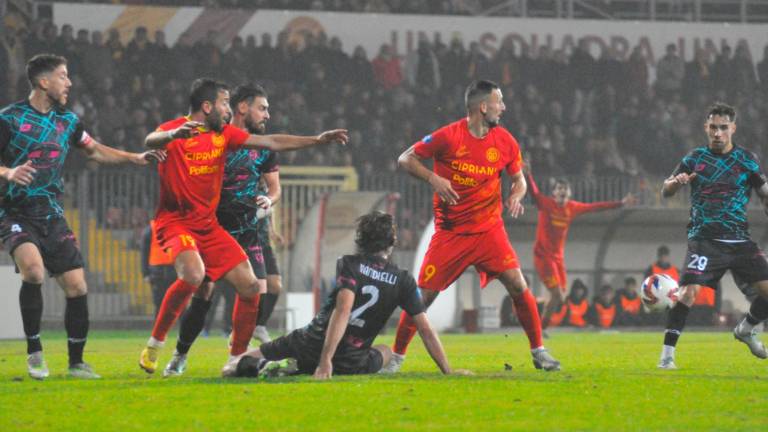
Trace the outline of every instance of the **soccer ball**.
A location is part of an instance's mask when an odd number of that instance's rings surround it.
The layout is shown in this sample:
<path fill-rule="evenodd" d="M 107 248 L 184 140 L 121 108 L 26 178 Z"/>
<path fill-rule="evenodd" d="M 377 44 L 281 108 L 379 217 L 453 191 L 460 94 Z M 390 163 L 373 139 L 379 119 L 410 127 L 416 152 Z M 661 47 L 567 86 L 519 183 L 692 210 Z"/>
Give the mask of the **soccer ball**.
<path fill-rule="evenodd" d="M 678 299 L 678 292 L 679 288 L 677 282 L 672 278 L 665 274 L 653 274 L 645 279 L 641 285 L 640 290 L 640 297 L 645 307 L 651 310 L 662 310 L 671 307 Z"/>

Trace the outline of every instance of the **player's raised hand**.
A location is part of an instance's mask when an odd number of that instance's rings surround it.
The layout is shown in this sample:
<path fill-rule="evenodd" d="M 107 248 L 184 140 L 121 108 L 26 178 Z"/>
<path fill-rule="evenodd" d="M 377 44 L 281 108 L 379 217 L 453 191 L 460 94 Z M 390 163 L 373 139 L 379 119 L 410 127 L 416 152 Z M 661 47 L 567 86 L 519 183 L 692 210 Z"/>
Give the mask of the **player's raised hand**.
<path fill-rule="evenodd" d="M 312 377 L 317 380 L 327 380 L 331 378 L 332 374 L 332 370 L 333 368 L 330 362 L 326 363 L 322 361 L 317 367 Z"/>
<path fill-rule="evenodd" d="M 152 162 L 159 163 L 165 161 L 167 157 L 166 151 L 162 150 L 154 150 L 136 154 L 134 161 L 135 164 L 140 165 L 146 165 Z"/>
<path fill-rule="evenodd" d="M 673 180 L 677 183 L 681 185 L 685 185 L 690 183 L 697 177 L 696 173 L 689 174 L 685 173 L 680 173 L 675 176 Z"/>
<path fill-rule="evenodd" d="M 323 132 L 317 137 L 320 144 L 327 144 L 338 143 L 342 145 L 346 145 L 349 139 L 348 134 L 348 130 L 344 129 L 336 129 Z"/>
<path fill-rule="evenodd" d="M 4 176 L 7 181 L 26 186 L 32 183 L 36 170 L 32 165 L 32 161 L 28 160 L 27 162 L 23 164 L 13 168 L 7 170 Z"/>
<path fill-rule="evenodd" d="M 524 207 L 521 202 L 520 198 L 516 198 L 512 195 L 509 195 L 506 200 L 505 204 L 508 210 L 509 216 L 516 218 L 524 214 Z"/>
<path fill-rule="evenodd" d="M 631 193 L 627 193 L 621 201 L 623 207 L 630 207 L 634 206 L 638 204 L 638 200 L 636 196 L 630 192 Z"/>
<path fill-rule="evenodd" d="M 444 202 L 448 203 L 450 205 L 454 205 L 458 202 L 459 196 L 457 192 L 453 189 L 450 181 L 438 175 L 434 174 L 429 178 L 429 183 L 433 188 L 435 192 L 440 198 Z"/>
<path fill-rule="evenodd" d="M 175 129 L 169 132 L 172 139 L 189 138 L 197 135 L 201 132 L 197 129 L 203 126 L 203 123 L 195 121 L 187 121 L 182 125 Z"/>

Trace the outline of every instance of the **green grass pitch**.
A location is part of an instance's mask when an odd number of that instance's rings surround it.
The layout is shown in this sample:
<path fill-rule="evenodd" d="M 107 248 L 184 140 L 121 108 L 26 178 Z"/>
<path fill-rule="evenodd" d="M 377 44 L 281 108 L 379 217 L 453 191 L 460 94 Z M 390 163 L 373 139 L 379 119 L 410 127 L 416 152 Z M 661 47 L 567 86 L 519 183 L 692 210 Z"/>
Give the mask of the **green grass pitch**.
<path fill-rule="evenodd" d="M 315 382 L 308 378 L 287 378 L 270 382 L 217 378 L 226 357 L 226 340 L 220 337 L 200 338 L 192 350 L 187 375 L 174 379 L 162 379 L 158 373 L 150 377 L 137 367 L 137 358 L 149 332 L 93 332 L 90 336 L 85 357 L 104 378 L 88 382 L 65 378 L 66 345 L 63 333 L 47 333 L 43 340 L 52 377 L 41 383 L 26 377 L 24 342 L 0 340 L 0 431 L 45 430 L 187 431 L 191 430 L 308 431 L 331 430 L 460 430 L 464 431 L 511 430 L 688 430 L 765 430 L 768 425 L 768 362 L 754 358 L 743 344 L 736 342 L 729 333 L 684 333 L 677 354 L 678 371 L 661 371 L 656 369 L 662 333 L 556 333 L 546 343 L 563 365 L 563 371 L 547 373 L 533 369 L 524 335 L 519 332 L 478 335 L 443 335 L 443 341 L 453 367 L 474 370 L 472 377 L 441 377 L 416 337 L 402 372 L 394 376 L 337 377 L 329 382 Z M 169 358 L 173 347 L 166 347 L 161 358 L 161 367 Z M 392 335 L 380 337 L 378 342 L 391 343 Z"/>

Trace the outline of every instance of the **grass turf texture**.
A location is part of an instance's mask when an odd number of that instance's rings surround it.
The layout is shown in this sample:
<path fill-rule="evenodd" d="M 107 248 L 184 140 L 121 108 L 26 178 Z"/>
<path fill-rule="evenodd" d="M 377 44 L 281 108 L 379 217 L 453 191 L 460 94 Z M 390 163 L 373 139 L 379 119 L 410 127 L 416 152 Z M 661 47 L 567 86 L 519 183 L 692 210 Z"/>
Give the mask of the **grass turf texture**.
<path fill-rule="evenodd" d="M 443 335 L 443 341 L 453 367 L 470 369 L 477 374 L 471 377 L 442 377 L 416 337 L 401 374 L 391 376 L 335 377 L 331 382 L 314 382 L 309 377 L 287 378 L 269 382 L 242 379 L 224 380 L 217 377 L 226 357 L 226 339 L 217 336 L 199 340 L 192 349 L 188 371 L 182 378 L 162 379 L 160 370 L 150 377 L 138 368 L 137 360 L 147 336 L 144 332 L 93 332 L 86 348 L 86 359 L 104 378 L 98 381 L 83 381 L 66 378 L 66 343 L 63 334 L 48 333 L 43 340 L 51 377 L 42 383 L 27 378 L 25 364 L 25 344 L 21 341 L 0 341 L 0 431 L 37 430 L 282 430 L 764 430 L 768 411 L 768 362 L 756 359 L 728 333 L 687 333 L 682 336 L 677 357 L 678 371 L 656 370 L 662 333 L 556 333 L 546 343 L 564 366 L 563 371 L 547 373 L 533 369 L 523 333 L 480 335 Z M 173 351 L 171 344 L 161 354 L 161 369 Z M 384 336 L 376 341 L 390 344 L 393 336 Z"/>

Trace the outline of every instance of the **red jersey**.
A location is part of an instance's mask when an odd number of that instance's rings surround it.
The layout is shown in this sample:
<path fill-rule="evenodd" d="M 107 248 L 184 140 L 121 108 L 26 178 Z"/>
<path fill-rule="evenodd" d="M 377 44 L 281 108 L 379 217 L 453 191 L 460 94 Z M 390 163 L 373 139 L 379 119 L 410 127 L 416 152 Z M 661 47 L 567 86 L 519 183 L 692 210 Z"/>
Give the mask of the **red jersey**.
<path fill-rule="evenodd" d="M 601 210 L 617 208 L 622 206 L 622 201 L 615 201 L 586 203 L 570 200 L 564 205 L 557 204 L 554 198 L 542 194 L 531 176 L 527 176 L 528 184 L 538 210 L 538 222 L 534 249 L 534 253 L 547 256 L 563 257 L 565 243 L 570 225 L 573 220 L 582 214 Z"/>
<path fill-rule="evenodd" d="M 445 204 L 436 193 L 433 198 L 436 230 L 445 230 L 457 233 L 483 233 L 502 223 L 501 184 L 501 172 L 505 171 L 512 176 L 522 170 L 522 158 L 518 143 L 507 130 L 499 126 L 491 128 L 484 138 L 475 138 L 468 129 L 468 120 L 465 118 L 443 127 L 415 144 L 415 153 L 420 157 L 434 159 L 434 171 L 437 175 L 450 180 L 453 189 L 460 195 L 456 205 Z"/>
<path fill-rule="evenodd" d="M 215 212 L 220 199 L 226 156 L 226 152 L 239 149 L 249 136 L 247 132 L 230 125 L 225 125 L 221 133 L 201 129 L 199 135 L 186 139 L 175 139 L 166 144 L 167 159 L 157 167 L 160 177 L 160 199 L 157 211 L 157 219 L 165 221 L 182 219 L 186 221 L 194 221 L 206 226 L 216 220 Z M 166 131 L 175 129 L 189 120 L 185 116 L 162 124 L 158 127 L 158 131 Z"/>

